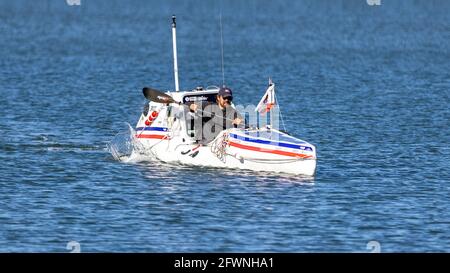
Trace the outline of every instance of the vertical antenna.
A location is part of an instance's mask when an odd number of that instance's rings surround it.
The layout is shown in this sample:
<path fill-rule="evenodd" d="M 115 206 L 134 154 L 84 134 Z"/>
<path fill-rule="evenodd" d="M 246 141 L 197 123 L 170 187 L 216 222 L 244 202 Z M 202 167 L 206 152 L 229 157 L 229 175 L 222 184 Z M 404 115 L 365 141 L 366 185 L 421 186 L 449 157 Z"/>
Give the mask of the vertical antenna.
<path fill-rule="evenodd" d="M 172 17 L 172 29 L 173 47 L 173 51 L 174 65 L 174 69 L 175 87 L 175 91 L 179 91 L 178 71 L 177 56 L 176 36 L 176 17 L 174 14 Z"/>
<path fill-rule="evenodd" d="M 222 13 L 220 10 L 220 18 L 219 16 L 220 21 L 220 25 L 221 41 L 221 58 L 222 76 L 222 85 L 225 86 L 224 68 L 224 60 L 223 43 L 223 38 L 222 21 Z"/>

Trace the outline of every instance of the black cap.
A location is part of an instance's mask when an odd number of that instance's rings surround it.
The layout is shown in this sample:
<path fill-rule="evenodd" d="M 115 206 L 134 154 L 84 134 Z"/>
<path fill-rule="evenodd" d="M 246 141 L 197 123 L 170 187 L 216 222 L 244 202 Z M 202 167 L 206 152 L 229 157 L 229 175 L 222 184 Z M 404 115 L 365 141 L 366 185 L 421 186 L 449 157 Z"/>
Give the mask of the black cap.
<path fill-rule="evenodd" d="M 232 97 L 232 90 L 230 88 L 226 87 L 222 87 L 219 89 L 218 96 L 222 96 L 223 98 L 227 98 L 227 97 L 232 99 L 233 95 Z"/>

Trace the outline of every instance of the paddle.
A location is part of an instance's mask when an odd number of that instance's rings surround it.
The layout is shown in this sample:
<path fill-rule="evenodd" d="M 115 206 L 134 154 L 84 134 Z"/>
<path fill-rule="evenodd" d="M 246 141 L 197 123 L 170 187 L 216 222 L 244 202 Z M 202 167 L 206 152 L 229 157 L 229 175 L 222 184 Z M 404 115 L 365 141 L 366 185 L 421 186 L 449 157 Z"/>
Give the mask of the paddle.
<path fill-rule="evenodd" d="M 180 102 L 176 102 L 172 97 L 166 94 L 161 91 L 147 87 L 144 87 L 143 89 L 143 93 L 145 97 L 149 100 L 159 103 L 176 103 L 181 104 Z"/>

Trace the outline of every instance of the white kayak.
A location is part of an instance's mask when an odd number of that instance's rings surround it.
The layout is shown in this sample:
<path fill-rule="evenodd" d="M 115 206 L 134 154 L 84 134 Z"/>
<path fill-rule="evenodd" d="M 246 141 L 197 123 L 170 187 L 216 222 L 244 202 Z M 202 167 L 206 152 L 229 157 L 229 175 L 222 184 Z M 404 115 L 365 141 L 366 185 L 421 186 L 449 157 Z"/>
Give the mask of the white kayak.
<path fill-rule="evenodd" d="M 207 144 L 197 144 L 192 136 L 193 130 L 189 126 L 189 121 L 185 119 L 186 111 L 184 106 L 175 103 L 166 104 L 150 101 L 144 110 L 136 126 L 135 138 L 140 147 L 139 152 L 146 155 L 148 159 L 197 166 L 213 167 L 272 172 L 279 172 L 311 176 L 315 175 L 316 165 L 316 149 L 314 145 L 270 127 L 255 129 L 232 128 L 220 132 L 214 140 Z M 196 90 L 184 92 L 166 92 L 178 101 L 194 100 L 200 97 L 213 99 L 219 88 L 213 88 L 205 90 Z"/>

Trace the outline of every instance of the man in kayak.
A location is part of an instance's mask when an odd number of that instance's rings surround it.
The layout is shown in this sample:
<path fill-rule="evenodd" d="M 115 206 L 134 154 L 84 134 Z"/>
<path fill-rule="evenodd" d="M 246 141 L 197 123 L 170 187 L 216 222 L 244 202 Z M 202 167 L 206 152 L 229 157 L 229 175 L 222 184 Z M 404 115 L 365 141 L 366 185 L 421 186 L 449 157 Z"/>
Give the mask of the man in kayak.
<path fill-rule="evenodd" d="M 216 102 L 214 103 L 203 101 L 201 105 L 194 103 L 189 106 L 190 110 L 195 113 L 196 119 L 194 123 L 195 131 L 195 137 L 197 142 L 204 144 L 208 143 L 214 139 L 219 133 L 225 129 L 240 127 L 243 125 L 243 120 L 241 116 L 232 105 L 233 98 L 231 89 L 225 86 L 220 88 L 216 98 Z"/>

